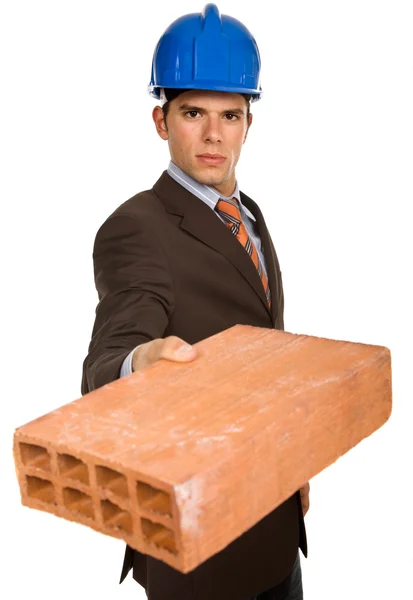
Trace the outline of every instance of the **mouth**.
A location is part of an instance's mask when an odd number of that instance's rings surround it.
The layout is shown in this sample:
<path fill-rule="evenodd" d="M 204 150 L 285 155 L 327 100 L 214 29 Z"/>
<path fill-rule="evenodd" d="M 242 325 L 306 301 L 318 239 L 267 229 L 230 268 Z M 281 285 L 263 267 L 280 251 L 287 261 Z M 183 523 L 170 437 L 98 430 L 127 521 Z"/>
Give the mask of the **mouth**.
<path fill-rule="evenodd" d="M 207 154 L 197 155 L 197 159 L 201 162 L 205 164 L 212 165 L 218 165 L 224 163 L 226 159 L 226 157 L 222 155 L 218 154 L 213 154 L 205 153 Z"/>

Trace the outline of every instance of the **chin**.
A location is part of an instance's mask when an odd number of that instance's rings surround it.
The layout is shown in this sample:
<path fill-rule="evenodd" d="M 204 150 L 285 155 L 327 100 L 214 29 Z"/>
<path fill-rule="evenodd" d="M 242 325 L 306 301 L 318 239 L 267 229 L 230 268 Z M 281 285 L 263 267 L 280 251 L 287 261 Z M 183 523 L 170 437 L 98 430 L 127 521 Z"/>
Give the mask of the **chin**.
<path fill-rule="evenodd" d="M 216 174 L 214 177 L 214 174 L 208 173 L 204 173 L 199 176 L 198 181 L 203 184 L 212 186 L 214 187 L 223 183 L 224 179 L 222 175 Z"/>
<path fill-rule="evenodd" d="M 200 168 L 198 167 L 193 171 L 201 177 L 208 179 L 212 179 L 216 182 L 224 181 L 228 174 L 226 171 L 222 169 L 222 166 L 218 165 L 217 166 L 213 165 L 206 165 Z"/>

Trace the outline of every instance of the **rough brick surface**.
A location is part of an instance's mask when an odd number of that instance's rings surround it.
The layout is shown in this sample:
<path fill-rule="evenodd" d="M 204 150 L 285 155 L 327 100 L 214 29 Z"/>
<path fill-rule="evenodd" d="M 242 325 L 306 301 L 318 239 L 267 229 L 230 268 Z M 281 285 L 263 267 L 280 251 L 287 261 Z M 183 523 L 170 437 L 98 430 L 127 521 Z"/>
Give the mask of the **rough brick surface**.
<path fill-rule="evenodd" d="M 290 496 L 305 483 L 385 423 L 391 412 L 391 372 L 390 351 L 385 347 L 326 339 L 243 325 L 236 326 L 196 344 L 199 356 L 191 363 L 175 363 L 163 360 L 141 371 L 108 384 L 17 429 L 14 436 L 14 456 L 23 504 L 87 525 L 98 531 L 124 540 L 135 549 L 153 556 L 186 573 L 225 547 Z"/>

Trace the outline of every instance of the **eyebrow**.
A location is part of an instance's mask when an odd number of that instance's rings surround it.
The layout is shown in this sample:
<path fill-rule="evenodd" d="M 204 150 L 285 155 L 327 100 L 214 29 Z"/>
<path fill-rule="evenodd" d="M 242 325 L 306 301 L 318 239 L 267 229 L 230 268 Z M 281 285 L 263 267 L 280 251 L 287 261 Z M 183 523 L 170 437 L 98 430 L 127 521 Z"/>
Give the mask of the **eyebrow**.
<path fill-rule="evenodd" d="M 197 106 L 184 103 L 178 107 L 179 112 L 194 111 L 205 112 L 205 109 Z M 229 108 L 222 111 L 221 114 L 225 114 L 229 113 L 237 115 L 244 115 L 245 113 L 246 112 L 242 109 L 236 108 Z"/>

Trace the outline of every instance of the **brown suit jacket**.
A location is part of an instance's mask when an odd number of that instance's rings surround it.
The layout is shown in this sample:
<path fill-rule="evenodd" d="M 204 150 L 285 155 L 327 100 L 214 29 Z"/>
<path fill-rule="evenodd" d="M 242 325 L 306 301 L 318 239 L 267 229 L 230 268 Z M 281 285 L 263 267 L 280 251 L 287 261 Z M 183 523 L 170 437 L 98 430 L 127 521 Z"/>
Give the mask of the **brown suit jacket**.
<path fill-rule="evenodd" d="M 122 204 L 108 217 L 97 232 L 93 250 L 95 283 L 99 299 L 88 354 L 84 361 L 81 392 L 85 394 L 118 378 L 123 360 L 136 345 L 155 339 L 175 335 L 192 344 L 238 324 L 284 329 L 283 318 L 284 303 L 281 274 L 276 253 L 259 206 L 241 191 L 241 200 L 255 216 L 267 264 L 269 284 L 272 296 L 272 311 L 268 307 L 263 287 L 254 264 L 241 245 L 209 207 L 179 184 L 165 170 L 152 189 L 139 193 Z M 307 557 L 307 543 L 299 491 L 220 552 L 189 573 L 184 575 L 161 561 L 126 547 L 120 583 L 133 567 L 133 577 L 146 589 L 149 600 L 244 600 L 281 582 L 290 573 L 299 547 Z"/>

